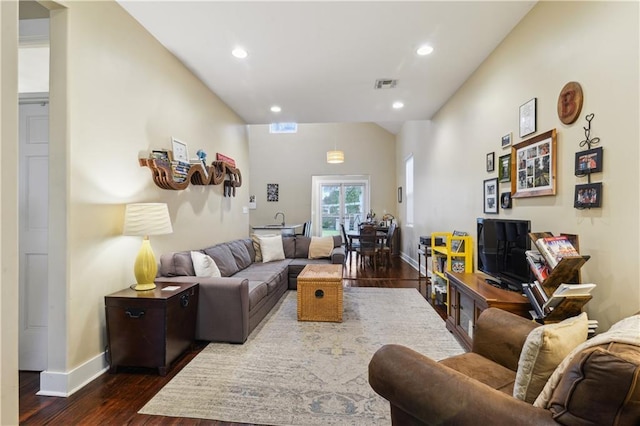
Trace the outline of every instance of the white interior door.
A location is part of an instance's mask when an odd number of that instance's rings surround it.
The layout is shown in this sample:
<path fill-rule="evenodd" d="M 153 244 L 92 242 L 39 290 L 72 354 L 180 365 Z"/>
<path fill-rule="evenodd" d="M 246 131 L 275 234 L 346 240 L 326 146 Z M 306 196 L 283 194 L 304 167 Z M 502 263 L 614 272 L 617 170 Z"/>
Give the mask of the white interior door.
<path fill-rule="evenodd" d="M 48 296 L 47 292 L 48 266 L 48 223 L 49 115 L 47 102 L 35 102 L 20 103 L 19 112 L 19 278 L 19 370 L 41 371 L 47 368 L 47 307 Z"/>

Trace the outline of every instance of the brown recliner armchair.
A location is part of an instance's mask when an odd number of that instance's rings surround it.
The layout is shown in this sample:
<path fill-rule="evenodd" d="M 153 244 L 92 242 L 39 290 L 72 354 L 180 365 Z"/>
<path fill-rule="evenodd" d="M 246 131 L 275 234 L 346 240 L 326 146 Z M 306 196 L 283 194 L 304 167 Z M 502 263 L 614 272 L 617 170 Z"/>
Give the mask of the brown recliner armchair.
<path fill-rule="evenodd" d="M 390 402 L 392 424 L 397 425 L 523 425 L 594 424 L 640 425 L 640 346 L 621 343 L 609 343 L 582 350 L 572 359 L 554 393 L 550 404 L 556 407 L 539 408 L 512 396 L 520 353 L 530 331 L 537 327 L 536 323 L 499 309 L 489 308 L 482 313 L 476 324 L 471 352 L 445 359 L 438 362 L 400 345 L 385 345 L 375 353 L 369 365 L 369 383 L 375 391 Z M 636 318 L 630 329 L 633 335 L 639 323 Z"/>

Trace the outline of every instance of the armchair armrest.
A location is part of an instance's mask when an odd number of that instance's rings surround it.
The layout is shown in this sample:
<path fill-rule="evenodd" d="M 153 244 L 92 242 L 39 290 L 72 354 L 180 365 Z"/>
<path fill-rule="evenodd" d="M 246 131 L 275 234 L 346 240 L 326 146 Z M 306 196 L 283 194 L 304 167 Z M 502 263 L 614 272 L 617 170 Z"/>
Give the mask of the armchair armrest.
<path fill-rule="evenodd" d="M 533 321 L 501 309 L 495 308 L 488 308 L 481 313 L 475 326 L 472 347 L 472 351 L 513 371 L 517 370 L 518 362 L 522 348 L 530 331 L 540 325 Z"/>
<path fill-rule="evenodd" d="M 545 425 L 557 425 L 550 411 L 533 406 L 466 376 L 410 349 L 399 345 L 385 345 L 375 353 L 369 365 L 369 383 L 376 392 L 390 402 L 393 422 L 397 424 L 413 424 L 440 425 L 444 424 L 467 425 L 490 424 Z"/>
<path fill-rule="evenodd" d="M 331 263 L 334 264 L 343 264 L 345 261 L 345 250 L 343 246 L 338 246 L 340 247 L 334 247 L 331 254 Z"/>

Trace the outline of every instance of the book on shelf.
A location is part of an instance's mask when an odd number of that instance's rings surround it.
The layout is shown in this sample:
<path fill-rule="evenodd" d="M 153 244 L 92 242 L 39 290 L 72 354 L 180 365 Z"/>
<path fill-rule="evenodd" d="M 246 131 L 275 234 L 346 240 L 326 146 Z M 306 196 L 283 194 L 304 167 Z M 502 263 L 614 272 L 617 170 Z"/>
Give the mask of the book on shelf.
<path fill-rule="evenodd" d="M 536 247 L 545 260 L 550 269 L 555 268 L 562 258 L 569 257 L 580 257 L 580 255 L 567 236 L 562 235 L 560 236 L 551 236 L 539 238 L 535 240 Z"/>
<path fill-rule="evenodd" d="M 531 270 L 539 282 L 543 282 L 548 277 L 550 273 L 549 268 L 543 256 L 538 251 L 534 250 L 527 250 L 525 253 L 526 258 Z"/>
<path fill-rule="evenodd" d="M 535 315 L 531 315 L 535 318 L 542 318 L 546 315 L 541 305 L 535 295 L 532 288 L 533 283 L 522 283 L 522 287 L 523 291 L 529 300 L 531 305 L 535 309 L 531 312 L 534 313 L 535 311 Z"/>
<path fill-rule="evenodd" d="M 552 309 L 559 305 L 565 298 L 570 297 L 590 296 L 591 291 L 597 286 L 591 283 L 585 284 L 561 284 L 552 295 L 551 295 L 543 306 L 543 310 L 547 308 Z"/>
<path fill-rule="evenodd" d="M 451 250 L 453 253 L 457 253 L 465 251 L 464 250 L 464 241 L 457 239 L 452 239 L 451 242 Z M 454 230 L 452 234 L 453 237 L 466 236 L 468 235 L 467 232 Z"/>

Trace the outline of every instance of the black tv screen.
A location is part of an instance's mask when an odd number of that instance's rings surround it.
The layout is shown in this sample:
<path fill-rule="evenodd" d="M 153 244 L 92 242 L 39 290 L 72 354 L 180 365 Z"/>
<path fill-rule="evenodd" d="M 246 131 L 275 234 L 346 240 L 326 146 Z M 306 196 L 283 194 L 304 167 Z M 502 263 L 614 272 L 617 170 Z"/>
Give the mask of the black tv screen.
<path fill-rule="evenodd" d="M 532 282 L 531 272 L 526 259 L 525 252 L 531 248 L 529 234 L 531 230 L 530 220 L 477 218 L 477 243 L 478 269 L 489 276 L 488 283 L 513 291 L 522 292 L 522 282 Z"/>

